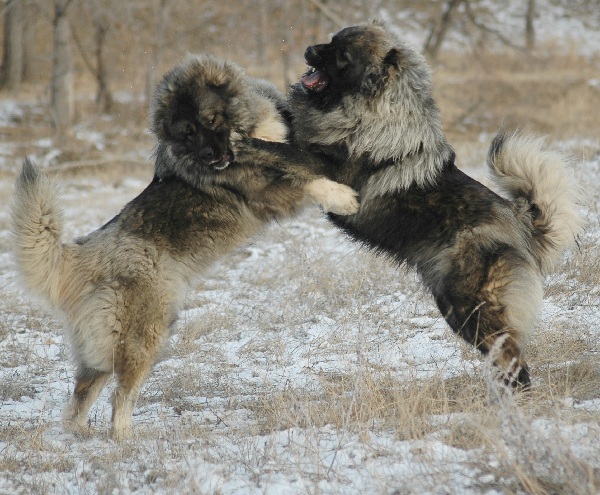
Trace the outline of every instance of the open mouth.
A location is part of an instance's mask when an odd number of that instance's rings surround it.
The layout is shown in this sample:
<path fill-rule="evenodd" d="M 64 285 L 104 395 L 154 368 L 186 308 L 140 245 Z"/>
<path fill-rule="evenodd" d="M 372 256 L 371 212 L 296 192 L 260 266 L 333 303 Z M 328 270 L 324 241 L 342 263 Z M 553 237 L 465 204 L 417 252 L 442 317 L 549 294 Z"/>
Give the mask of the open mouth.
<path fill-rule="evenodd" d="M 223 170 L 228 167 L 231 161 L 231 157 L 229 153 L 225 152 L 223 155 L 220 159 L 210 162 L 210 164 L 214 169 L 218 171 Z"/>
<path fill-rule="evenodd" d="M 313 67 L 309 67 L 309 70 L 301 77 L 300 82 L 302 86 L 306 91 L 317 92 L 317 93 L 322 91 L 326 88 L 329 83 L 329 77 L 325 74 Z"/>

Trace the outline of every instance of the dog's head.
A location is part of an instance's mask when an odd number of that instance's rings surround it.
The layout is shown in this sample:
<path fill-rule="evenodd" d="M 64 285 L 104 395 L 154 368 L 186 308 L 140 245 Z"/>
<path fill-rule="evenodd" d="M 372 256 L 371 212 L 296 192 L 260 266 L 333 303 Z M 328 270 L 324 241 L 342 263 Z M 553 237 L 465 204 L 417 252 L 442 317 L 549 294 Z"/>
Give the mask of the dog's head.
<path fill-rule="evenodd" d="M 233 130 L 232 126 L 236 119 L 236 105 L 239 105 L 239 97 L 243 89 L 243 76 L 241 70 L 235 65 L 211 56 L 190 56 L 164 76 L 156 89 L 150 113 L 150 129 L 158 137 L 159 147 L 168 157 L 168 165 L 178 171 L 183 167 L 197 169 L 186 171 L 190 173 L 214 172 L 226 168 L 232 159 L 230 144 L 230 137 Z"/>
<path fill-rule="evenodd" d="M 334 102 L 348 95 L 360 94 L 370 98 L 376 96 L 390 78 L 400 73 L 403 60 L 403 53 L 395 44 L 389 33 L 378 23 L 348 27 L 335 34 L 329 43 L 310 46 L 305 50 L 305 59 L 309 69 L 302 77 L 299 84 L 303 91 L 318 102 Z"/>
<path fill-rule="evenodd" d="M 424 184 L 434 181 L 437 173 L 451 156 L 451 149 L 443 136 L 439 111 L 432 95 L 432 82 L 431 71 L 424 57 L 400 39 L 379 21 L 345 28 L 335 34 L 329 43 L 309 46 L 304 53 L 309 69 L 291 89 L 289 98 L 294 116 L 294 130 L 296 141 L 318 147 L 334 147 L 336 156 L 343 152 L 353 159 L 358 158 L 375 166 L 374 171 L 394 163 L 382 180 L 396 189 L 408 187 L 413 183 Z"/>

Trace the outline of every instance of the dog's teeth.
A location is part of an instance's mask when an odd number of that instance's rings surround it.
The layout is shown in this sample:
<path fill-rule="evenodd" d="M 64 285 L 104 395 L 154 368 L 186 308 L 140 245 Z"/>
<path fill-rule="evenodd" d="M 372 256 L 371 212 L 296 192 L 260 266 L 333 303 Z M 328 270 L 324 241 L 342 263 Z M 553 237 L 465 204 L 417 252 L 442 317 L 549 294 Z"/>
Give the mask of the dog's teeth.
<path fill-rule="evenodd" d="M 215 169 L 219 171 L 223 170 L 228 167 L 228 165 L 231 163 L 228 161 L 229 160 L 225 161 L 220 165 L 219 166 L 215 165 L 214 166 Z"/>

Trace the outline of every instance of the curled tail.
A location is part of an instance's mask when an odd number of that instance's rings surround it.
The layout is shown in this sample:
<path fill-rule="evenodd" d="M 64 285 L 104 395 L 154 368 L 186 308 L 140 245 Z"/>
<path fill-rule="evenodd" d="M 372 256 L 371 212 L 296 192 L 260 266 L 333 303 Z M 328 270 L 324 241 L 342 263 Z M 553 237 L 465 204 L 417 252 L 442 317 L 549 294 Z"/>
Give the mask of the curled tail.
<path fill-rule="evenodd" d="M 544 138 L 514 134 L 510 135 L 501 132 L 493 140 L 490 147 L 487 160 L 494 182 L 515 201 L 524 201 L 528 204 L 532 219 L 532 244 L 543 274 L 549 273 L 554 265 L 566 249 L 574 243 L 584 222 L 576 206 L 580 201 L 580 191 L 569 169 L 568 160 L 563 154 L 546 146 Z"/>
<path fill-rule="evenodd" d="M 43 170 L 27 158 L 16 181 L 11 213 L 12 228 L 14 243 L 14 251 L 18 267 L 23 280 L 28 289 L 44 298 L 54 305 L 58 304 L 60 277 L 63 261 L 63 246 L 61 242 L 62 226 L 62 213 L 58 205 L 55 188 Z"/>

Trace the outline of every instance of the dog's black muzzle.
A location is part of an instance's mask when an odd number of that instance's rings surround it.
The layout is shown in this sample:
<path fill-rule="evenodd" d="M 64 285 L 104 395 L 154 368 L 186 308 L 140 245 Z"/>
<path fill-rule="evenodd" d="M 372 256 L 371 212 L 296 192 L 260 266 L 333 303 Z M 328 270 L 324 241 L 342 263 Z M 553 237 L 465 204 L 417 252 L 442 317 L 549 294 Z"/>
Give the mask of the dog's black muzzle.
<path fill-rule="evenodd" d="M 313 45 L 306 48 L 304 55 L 305 59 L 308 65 L 315 67 L 322 65 L 324 48 L 327 45 L 321 44 L 317 45 Z"/>
<path fill-rule="evenodd" d="M 205 136 L 204 142 L 197 148 L 196 153 L 198 160 L 207 166 L 210 166 L 217 170 L 221 170 L 227 167 L 232 160 L 232 154 L 230 151 L 228 136 L 228 132 L 226 133 L 207 133 Z"/>

